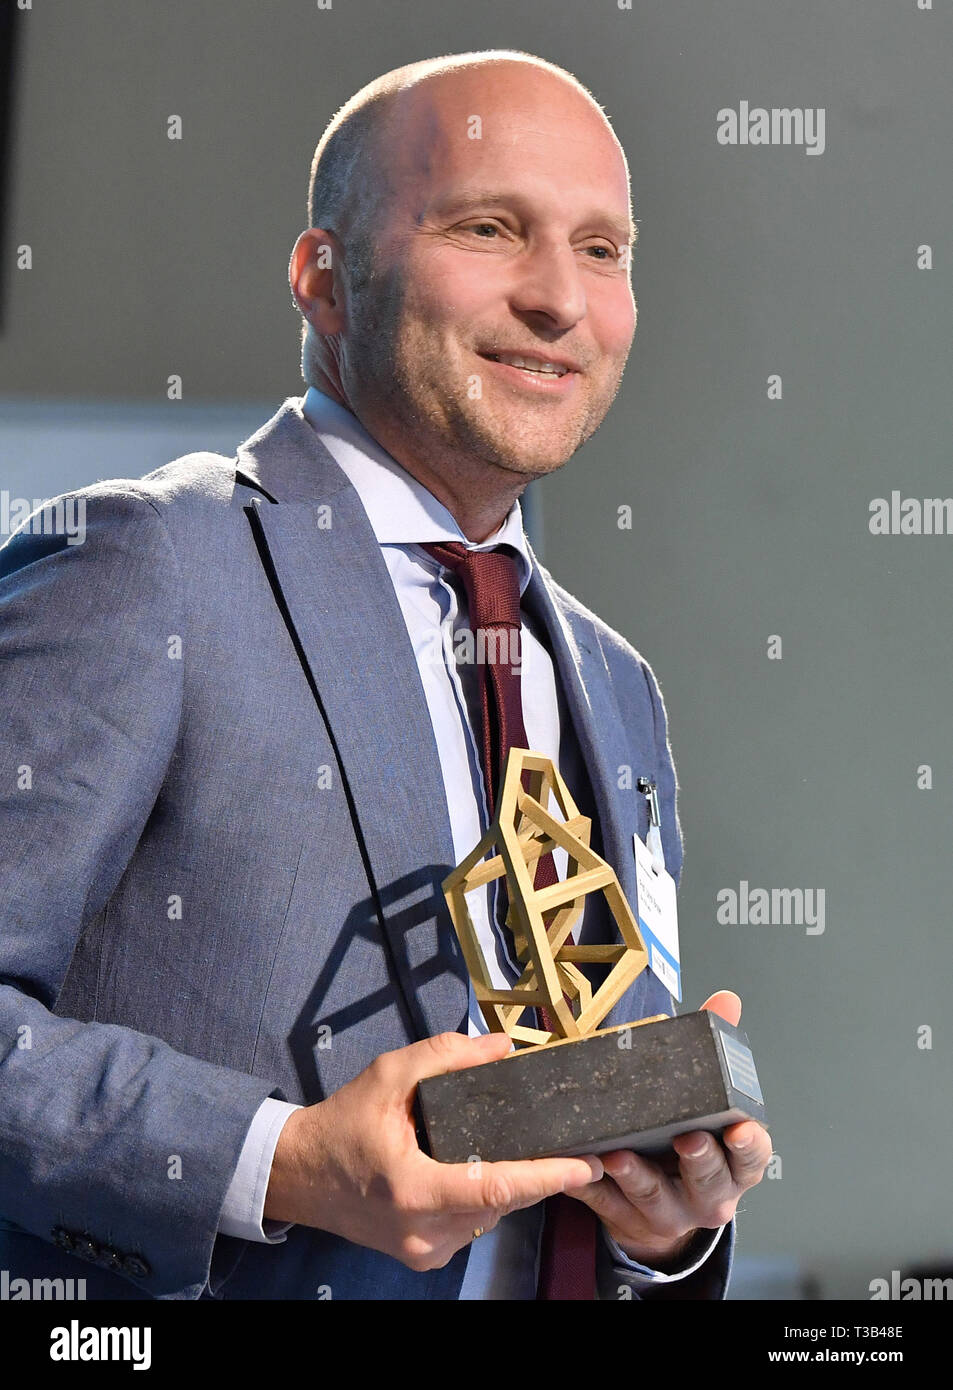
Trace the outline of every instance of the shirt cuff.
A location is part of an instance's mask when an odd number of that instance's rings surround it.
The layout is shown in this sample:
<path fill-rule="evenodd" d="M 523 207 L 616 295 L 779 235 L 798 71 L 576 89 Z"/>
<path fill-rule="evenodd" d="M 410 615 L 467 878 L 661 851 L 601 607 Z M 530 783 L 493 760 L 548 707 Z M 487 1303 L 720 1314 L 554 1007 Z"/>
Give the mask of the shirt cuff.
<path fill-rule="evenodd" d="M 302 1107 L 269 1096 L 262 1102 L 251 1123 L 219 1217 L 217 1231 L 221 1234 L 260 1243 L 279 1244 L 285 1241 L 287 1232 L 294 1223 L 283 1223 L 264 1218 L 264 1207 L 274 1154 L 282 1128 L 291 1114 Z"/>
<path fill-rule="evenodd" d="M 700 1230 L 686 1248 L 683 1257 L 686 1262 L 685 1267 L 674 1272 L 662 1273 L 636 1261 L 627 1255 L 602 1226 L 602 1233 L 614 1265 L 624 1272 L 642 1276 L 645 1286 L 674 1282 L 687 1277 L 697 1271 L 711 1255 L 724 1230 L 724 1226 L 710 1231 Z"/>

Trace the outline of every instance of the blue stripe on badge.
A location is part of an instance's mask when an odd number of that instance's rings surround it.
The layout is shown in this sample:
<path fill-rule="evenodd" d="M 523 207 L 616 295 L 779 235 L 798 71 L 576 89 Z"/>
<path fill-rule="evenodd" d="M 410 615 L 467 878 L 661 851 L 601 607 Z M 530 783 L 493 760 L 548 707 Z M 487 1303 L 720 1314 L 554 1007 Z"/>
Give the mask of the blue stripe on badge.
<path fill-rule="evenodd" d="M 648 952 L 651 966 L 677 1000 L 681 1002 L 681 975 L 679 962 L 658 939 L 639 915 L 638 921 L 641 934 Z"/>

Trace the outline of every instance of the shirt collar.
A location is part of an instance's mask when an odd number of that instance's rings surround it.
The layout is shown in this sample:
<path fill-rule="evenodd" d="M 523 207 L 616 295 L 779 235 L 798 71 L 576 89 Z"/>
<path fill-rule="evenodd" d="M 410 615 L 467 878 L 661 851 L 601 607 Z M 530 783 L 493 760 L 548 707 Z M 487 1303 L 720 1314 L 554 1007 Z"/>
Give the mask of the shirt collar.
<path fill-rule="evenodd" d="M 351 411 L 314 387 L 309 387 L 302 404 L 302 413 L 358 493 L 379 545 L 402 545 L 457 541 L 477 551 L 508 543 L 516 552 L 521 595 L 528 583 L 533 569 L 523 525 L 520 504 L 516 499 L 498 531 L 478 546 L 467 540 L 450 511 L 379 444 Z"/>

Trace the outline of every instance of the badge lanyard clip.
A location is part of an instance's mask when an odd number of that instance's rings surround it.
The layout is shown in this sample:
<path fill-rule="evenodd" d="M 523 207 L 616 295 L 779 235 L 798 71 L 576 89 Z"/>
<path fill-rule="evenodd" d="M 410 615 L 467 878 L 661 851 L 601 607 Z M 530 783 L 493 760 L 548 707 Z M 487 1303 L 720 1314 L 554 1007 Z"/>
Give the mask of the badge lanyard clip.
<path fill-rule="evenodd" d="M 644 776 L 637 778 L 637 789 L 645 796 L 649 814 L 649 824 L 645 843 L 652 856 L 657 873 L 665 870 L 665 863 L 660 828 L 660 810 L 656 782 Z"/>

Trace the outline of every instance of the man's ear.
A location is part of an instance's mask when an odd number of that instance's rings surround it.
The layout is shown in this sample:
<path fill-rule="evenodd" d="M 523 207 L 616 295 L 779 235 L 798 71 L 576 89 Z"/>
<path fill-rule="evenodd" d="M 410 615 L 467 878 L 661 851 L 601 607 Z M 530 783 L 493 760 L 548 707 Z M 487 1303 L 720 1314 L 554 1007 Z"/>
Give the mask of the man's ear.
<path fill-rule="evenodd" d="M 328 336 L 339 332 L 344 323 L 342 283 L 337 270 L 338 243 L 332 232 L 321 228 L 309 228 L 300 234 L 293 249 L 289 265 L 289 281 L 295 302 L 303 316 L 319 335 Z"/>

